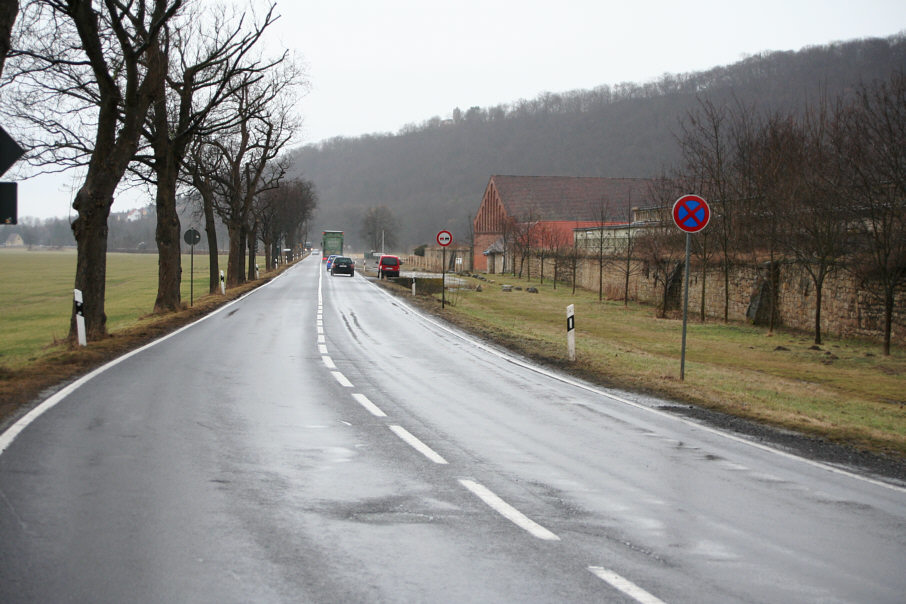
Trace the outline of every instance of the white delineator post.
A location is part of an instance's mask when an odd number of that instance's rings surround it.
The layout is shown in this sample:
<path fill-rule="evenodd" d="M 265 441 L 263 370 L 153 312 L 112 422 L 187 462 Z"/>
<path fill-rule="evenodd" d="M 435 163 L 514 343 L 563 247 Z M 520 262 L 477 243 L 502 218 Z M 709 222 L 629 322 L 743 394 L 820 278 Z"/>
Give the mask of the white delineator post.
<path fill-rule="evenodd" d="M 222 295 L 225 295 L 225 282 L 224 271 L 220 269 L 220 279 L 221 291 Z"/>
<path fill-rule="evenodd" d="M 567 340 L 569 360 L 574 362 L 576 359 L 575 344 L 575 331 L 574 308 L 574 304 L 569 304 L 566 309 L 567 321 Z"/>
<path fill-rule="evenodd" d="M 83 307 L 83 300 L 82 291 L 78 289 L 74 289 L 74 300 L 76 307 L 76 316 L 77 336 L 78 342 L 80 346 L 87 346 L 86 328 Z"/>

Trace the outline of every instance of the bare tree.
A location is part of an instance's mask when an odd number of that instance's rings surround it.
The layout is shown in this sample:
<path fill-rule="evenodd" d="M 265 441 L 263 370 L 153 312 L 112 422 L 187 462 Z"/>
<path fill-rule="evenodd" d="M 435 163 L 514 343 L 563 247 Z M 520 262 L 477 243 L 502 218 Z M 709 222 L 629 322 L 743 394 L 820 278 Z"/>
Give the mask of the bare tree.
<path fill-rule="evenodd" d="M 150 107 L 159 93 L 160 72 L 166 67 L 160 44 L 160 32 L 182 6 L 183 0 L 142 0 L 96 3 L 89 0 L 42 0 L 34 3 L 21 49 L 17 49 L 17 76 L 20 85 L 17 117 L 38 131 L 50 134 L 33 141 L 32 159 L 35 163 L 83 166 L 85 170 L 84 182 L 74 197 L 73 208 L 79 213 L 72 226 L 77 245 L 75 288 L 82 291 L 88 340 L 98 340 L 106 335 L 105 290 L 106 273 L 107 221 L 116 191 L 139 146 L 141 128 Z M 76 340 L 76 316 L 80 310 L 74 303 L 70 322 L 70 340 Z"/>
<path fill-rule="evenodd" d="M 317 198 L 313 183 L 307 180 L 297 179 L 281 182 L 278 187 L 261 193 L 256 201 L 254 212 L 260 227 L 260 235 L 265 251 L 265 263 L 272 267 L 274 258 L 279 252 L 278 247 L 281 241 L 285 242 L 287 247 L 294 248 L 298 232 L 302 225 L 310 219 L 316 206 Z"/>
<path fill-rule="evenodd" d="M 231 97 L 228 106 L 240 117 L 236 128 L 229 133 L 206 139 L 195 156 L 209 159 L 209 166 L 192 168 L 194 172 L 199 172 L 215 187 L 214 209 L 226 224 L 230 240 L 226 284 L 230 288 L 245 282 L 243 257 L 248 245 L 248 235 L 253 202 L 259 193 L 277 186 L 286 173 L 286 157 L 279 158 L 283 148 L 294 138 L 300 124 L 292 112 L 294 88 L 302 84 L 301 73 L 293 62 L 283 61 L 278 69 L 270 70 L 263 81 L 251 73 L 245 76 L 245 84 Z"/>
<path fill-rule="evenodd" d="M 181 242 L 179 221 L 176 207 L 177 187 L 185 159 L 193 139 L 213 136 L 236 126 L 238 114 L 215 111 L 241 86 L 277 65 L 283 58 L 270 62 L 247 57 L 273 19 L 273 6 L 260 24 L 253 25 L 246 31 L 244 14 L 238 15 L 220 7 L 203 14 L 192 12 L 162 31 L 163 53 L 169 65 L 168 71 L 161 71 L 158 94 L 149 114 L 145 136 L 150 142 L 152 153 L 145 160 L 153 172 L 152 180 L 156 186 L 157 244 L 159 256 L 158 292 L 154 307 L 155 313 L 180 309 Z"/>
<path fill-rule="evenodd" d="M 683 177 L 689 184 L 697 184 L 700 190 L 696 192 L 703 196 L 712 207 L 712 215 L 708 229 L 716 243 L 721 256 L 722 270 L 724 282 L 724 321 L 729 321 L 729 283 L 737 236 L 737 193 L 735 179 L 733 147 L 734 130 L 749 110 L 738 106 L 735 111 L 726 105 L 718 105 L 709 99 L 699 99 L 698 109 L 689 112 L 681 124 L 682 133 L 679 138 L 684 160 Z"/>
<path fill-rule="evenodd" d="M 187 178 L 198 193 L 201 201 L 209 253 L 209 293 L 215 293 L 220 288 L 219 248 L 217 239 L 215 201 L 218 194 L 218 183 L 215 175 L 220 173 L 225 169 L 223 157 L 202 139 L 193 142 L 187 161 Z"/>
<path fill-rule="evenodd" d="M 400 225 L 392 212 L 386 205 L 369 207 L 362 216 L 361 236 L 367 241 L 371 252 L 379 249 L 383 252 L 387 246 L 394 248 L 397 244 L 397 233 Z"/>
<path fill-rule="evenodd" d="M 679 195 L 673 182 L 667 179 L 659 179 L 650 188 L 650 197 L 658 203 L 657 220 L 647 227 L 636 243 L 639 257 L 644 261 L 649 273 L 653 273 L 655 284 L 661 286 L 661 300 L 658 305 L 658 316 L 664 317 L 670 306 L 670 298 L 682 275 L 684 251 L 684 235 L 675 225 L 671 215 L 672 204 Z"/>
<path fill-rule="evenodd" d="M 832 105 L 825 99 L 808 111 L 803 125 L 804 157 L 801 186 L 797 188 L 794 205 L 790 208 L 789 232 L 786 239 L 788 250 L 810 277 L 815 289 L 814 341 L 816 345 L 822 343 L 821 328 L 822 302 L 825 282 L 828 276 L 839 268 L 848 250 L 848 225 L 846 214 L 848 190 L 845 173 L 840 162 L 845 160 L 835 153 L 834 142 L 841 134 L 843 106 L 840 102 Z"/>
<path fill-rule="evenodd" d="M 746 137 L 737 141 L 740 154 L 748 158 L 742 162 L 746 167 L 742 175 L 752 200 L 744 209 L 749 239 L 745 246 L 751 255 L 755 266 L 765 266 L 765 275 L 759 293 L 759 306 L 765 305 L 769 332 L 773 332 L 777 318 L 777 305 L 779 274 L 779 254 L 784 248 L 789 232 L 784 228 L 802 190 L 805 165 L 805 142 L 802 130 L 793 115 L 779 111 L 766 116 L 758 126 L 749 131 Z M 752 316 L 753 320 L 758 321 L 758 316 Z"/>
<path fill-rule="evenodd" d="M 549 241 L 550 253 L 554 262 L 553 288 L 557 289 L 557 283 L 564 279 L 564 272 L 568 272 L 574 265 L 572 256 L 576 249 L 575 242 L 575 232 L 571 235 L 563 230 L 557 230 L 553 234 Z"/>
<path fill-rule="evenodd" d="M 845 135 L 837 141 L 838 155 L 848 159 L 844 165 L 851 171 L 855 203 L 850 203 L 853 210 L 850 220 L 860 235 L 856 243 L 856 252 L 852 266 L 864 289 L 883 304 L 883 353 L 889 356 L 896 293 L 906 287 L 906 75 L 898 71 L 888 81 L 860 86 L 853 108 L 845 116 Z"/>
<path fill-rule="evenodd" d="M 640 270 L 639 266 L 634 257 L 637 249 L 639 230 L 635 224 L 635 219 L 633 210 L 630 203 L 627 208 L 626 221 L 626 236 L 622 239 L 622 243 L 619 249 L 615 250 L 613 264 L 617 272 L 620 273 L 623 279 L 623 298 L 624 306 L 628 306 L 630 285 L 631 277 L 639 274 Z"/>
<path fill-rule="evenodd" d="M 603 281 L 604 269 L 609 261 L 609 251 L 604 230 L 605 225 L 610 219 L 611 206 L 608 200 L 602 198 L 599 202 L 596 211 L 596 216 L 598 224 L 598 236 L 596 240 L 595 251 L 595 258 L 597 263 L 598 273 L 598 298 L 599 302 L 603 302 Z"/>

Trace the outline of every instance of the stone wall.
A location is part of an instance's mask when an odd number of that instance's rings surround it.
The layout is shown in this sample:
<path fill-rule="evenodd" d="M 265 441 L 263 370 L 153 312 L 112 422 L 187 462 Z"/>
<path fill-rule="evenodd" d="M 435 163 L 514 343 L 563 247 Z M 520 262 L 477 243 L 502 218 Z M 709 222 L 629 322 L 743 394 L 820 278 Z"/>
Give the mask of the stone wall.
<path fill-rule="evenodd" d="M 822 301 L 822 333 L 846 337 L 866 337 L 880 341 L 883 336 L 883 304 L 859 287 L 855 279 L 844 270 L 828 276 L 824 286 Z M 775 276 L 778 294 L 776 309 L 777 324 L 807 332 L 813 332 L 815 316 L 815 287 L 809 275 L 795 264 L 778 265 Z M 728 318 L 732 321 L 751 321 L 759 307 L 759 292 L 768 291 L 763 287 L 770 275 L 765 267 L 740 266 L 732 269 L 729 278 L 729 295 Z M 722 319 L 724 315 L 724 278 L 720 265 L 708 266 L 705 271 L 693 261 L 690 277 L 689 317 L 699 317 L 702 304 L 702 287 L 704 278 L 704 304 L 706 317 Z M 641 261 L 633 261 L 629 287 L 629 299 L 657 306 L 663 298 L 662 284 L 656 282 L 654 272 Z M 624 272 L 609 263 L 603 270 L 603 294 L 606 299 L 621 300 L 624 294 Z M 901 291 L 896 300 L 891 341 L 896 345 L 906 345 L 906 291 Z M 579 261 L 577 269 L 577 286 L 596 292 L 599 288 L 597 260 L 585 258 Z M 673 280 L 667 310 L 681 310 L 683 270 L 677 270 Z M 544 281 L 551 279 L 555 273 L 553 260 L 545 259 Z M 531 264 L 532 280 L 539 280 L 541 275 L 540 261 L 536 257 Z M 769 306 L 765 302 L 761 307 L 760 322 L 765 322 Z"/>

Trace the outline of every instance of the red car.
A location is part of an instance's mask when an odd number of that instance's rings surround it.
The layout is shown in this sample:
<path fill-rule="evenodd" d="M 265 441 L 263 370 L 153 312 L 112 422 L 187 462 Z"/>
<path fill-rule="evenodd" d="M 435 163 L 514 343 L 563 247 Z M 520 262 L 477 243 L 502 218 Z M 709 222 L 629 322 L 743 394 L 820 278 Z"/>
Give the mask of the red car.
<path fill-rule="evenodd" d="M 378 261 L 378 272 L 379 278 L 392 277 L 399 277 L 400 267 L 402 263 L 398 256 L 390 255 L 382 255 Z"/>

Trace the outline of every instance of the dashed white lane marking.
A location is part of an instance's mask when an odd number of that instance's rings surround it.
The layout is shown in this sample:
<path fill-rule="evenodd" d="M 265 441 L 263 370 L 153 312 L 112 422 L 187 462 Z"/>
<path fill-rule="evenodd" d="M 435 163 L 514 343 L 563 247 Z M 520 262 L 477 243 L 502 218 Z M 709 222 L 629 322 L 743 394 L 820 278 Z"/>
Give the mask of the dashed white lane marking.
<path fill-rule="evenodd" d="M 484 486 L 474 481 L 466 479 L 460 479 L 460 483 L 501 515 L 532 535 L 537 538 L 544 540 L 559 541 L 560 539 L 557 535 L 533 521 L 510 505 Z"/>
<path fill-rule="evenodd" d="M 620 575 L 602 567 L 590 566 L 589 570 L 601 579 L 616 589 L 638 601 L 641 604 L 665 604 L 664 602 Z"/>
<path fill-rule="evenodd" d="M 351 388 L 354 386 L 341 372 L 337 371 L 333 371 L 331 372 L 335 379 L 339 382 L 341 386 Z"/>
<path fill-rule="evenodd" d="M 442 457 L 416 437 L 410 433 L 403 427 L 396 425 L 392 425 L 388 427 L 404 441 L 431 461 L 437 464 L 445 464 L 449 463 Z"/>
<path fill-rule="evenodd" d="M 318 344 L 319 353 L 322 355 L 327 355 L 328 351 L 326 345 L 322 344 Z"/>
<path fill-rule="evenodd" d="M 336 369 L 337 367 L 330 356 L 324 355 L 322 355 L 322 360 L 326 366 L 330 369 Z"/>
<path fill-rule="evenodd" d="M 352 397 L 374 416 L 379 417 L 386 417 L 386 414 L 381 409 L 368 399 L 368 397 L 363 394 L 353 392 Z"/>
<path fill-rule="evenodd" d="M 317 336 L 317 343 L 321 344 L 325 344 L 326 342 L 325 336 L 322 334 Z"/>

